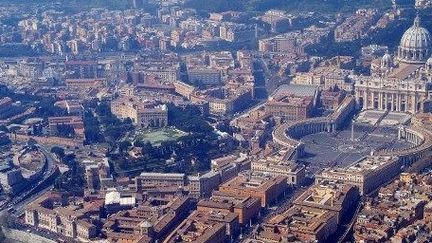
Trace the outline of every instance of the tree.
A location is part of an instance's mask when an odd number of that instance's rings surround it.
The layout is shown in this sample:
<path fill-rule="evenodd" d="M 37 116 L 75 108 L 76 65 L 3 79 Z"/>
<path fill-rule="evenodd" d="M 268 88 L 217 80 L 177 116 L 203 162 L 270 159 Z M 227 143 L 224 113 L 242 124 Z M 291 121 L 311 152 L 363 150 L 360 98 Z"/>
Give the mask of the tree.
<path fill-rule="evenodd" d="M 156 150 L 155 149 L 150 142 L 146 142 L 146 144 L 145 142 L 142 148 L 142 153 L 145 155 L 147 155 L 151 157 L 155 154 Z"/>
<path fill-rule="evenodd" d="M 59 176 L 55 179 L 54 186 L 55 189 L 60 190 L 62 189 L 63 181 L 65 181 L 64 177 L 66 177 L 63 174 Z"/>
<path fill-rule="evenodd" d="M 100 130 L 99 125 L 100 125 L 98 120 L 96 119 L 91 111 L 86 111 L 84 114 L 84 124 L 85 132 L 84 130 L 85 138 L 85 142 L 86 144 L 90 144 L 102 142 L 104 141 L 104 138 Z"/>
<path fill-rule="evenodd" d="M 35 139 L 31 138 L 27 141 L 27 145 L 31 147 L 35 146 L 36 144 L 37 146 L 37 141 Z"/>
<path fill-rule="evenodd" d="M 5 125 L 0 125 L 0 131 L 2 131 L 8 133 L 9 131 Z"/>
<path fill-rule="evenodd" d="M 93 98 L 93 99 L 85 101 L 84 104 L 85 107 L 91 108 L 95 109 L 98 105 L 98 101 L 100 101 L 96 98 Z"/>
<path fill-rule="evenodd" d="M 116 161 L 116 165 L 117 164 L 119 168 L 124 170 L 129 168 L 129 164 L 127 160 L 123 157 Z"/>
<path fill-rule="evenodd" d="M 141 140 L 137 140 L 135 141 L 134 141 L 133 145 L 136 147 L 141 147 L 141 148 L 145 146 L 145 143 Z"/>
<path fill-rule="evenodd" d="M 216 128 L 222 132 L 224 132 L 232 135 L 234 131 L 233 127 L 230 126 L 229 121 L 223 121 L 219 123 L 218 123 L 216 127 Z"/>
<path fill-rule="evenodd" d="M 75 135 L 75 131 L 72 125 L 66 124 L 61 124 L 57 125 L 57 132 L 59 136 L 64 137 L 73 137 Z"/>
<path fill-rule="evenodd" d="M 133 122 L 131 118 L 127 117 L 129 118 L 124 119 L 123 122 L 122 127 L 124 127 L 125 131 L 132 131 L 134 128 Z"/>
<path fill-rule="evenodd" d="M 84 133 L 85 137 L 85 142 L 86 144 L 90 144 L 102 142 L 104 141 L 104 138 L 100 131 L 98 127 L 90 127 L 86 128 Z"/>
<path fill-rule="evenodd" d="M 71 153 L 68 154 L 63 157 L 63 162 L 68 165 L 71 165 L 72 163 L 72 166 L 75 161 L 75 157 L 76 158 L 75 154 Z"/>
<path fill-rule="evenodd" d="M 116 129 L 118 128 L 114 126 L 111 126 L 107 127 L 104 133 L 106 137 L 107 137 L 112 141 L 118 141 L 118 139 L 120 139 L 123 133 L 124 132 L 119 129 Z"/>
<path fill-rule="evenodd" d="M 172 125 L 183 131 L 187 132 L 204 133 L 208 133 L 213 131 L 213 128 L 205 121 L 201 115 L 201 111 L 195 106 L 187 106 L 184 108 L 178 107 L 174 105 L 169 105 L 168 110 L 168 120 L 170 121 L 170 125 Z"/>
<path fill-rule="evenodd" d="M 84 177 L 84 170 L 82 166 L 75 161 L 75 154 L 68 154 L 63 158 L 63 162 L 68 165 L 69 170 L 64 173 L 55 180 L 54 187 L 56 190 L 72 192 L 75 194 L 82 195 L 85 182 Z"/>
<path fill-rule="evenodd" d="M 5 213 L 1 215 L 0 216 L 0 242 L 5 242 L 6 240 L 6 236 L 5 236 L 3 231 L 2 226 L 7 227 L 8 225 L 8 215 L 9 214 Z"/>
<path fill-rule="evenodd" d="M 56 146 L 55 146 L 51 148 L 50 152 L 57 155 L 59 158 L 63 159 L 65 155 L 65 152 L 64 148 Z"/>
<path fill-rule="evenodd" d="M 34 56 L 38 53 L 34 50 L 33 50 L 31 46 L 22 44 L 20 42 L 19 44 L 13 43 L 9 43 L 1 45 L 0 46 L 0 57 L 10 57 L 29 56 Z"/>
<path fill-rule="evenodd" d="M 105 116 L 112 115 L 111 111 L 110 106 L 107 102 L 101 102 L 96 108 L 95 110 L 98 115 L 101 116 Z"/>
<path fill-rule="evenodd" d="M 121 143 L 120 141 L 119 147 L 120 153 L 123 153 L 128 150 L 128 148 L 132 146 L 131 142 L 129 141 L 122 141 Z"/>
<path fill-rule="evenodd" d="M 63 116 L 67 115 L 67 110 L 54 105 L 54 104 L 56 100 L 52 98 L 44 98 L 39 101 L 36 110 L 36 115 L 41 117 L 46 118 L 54 116 Z"/>

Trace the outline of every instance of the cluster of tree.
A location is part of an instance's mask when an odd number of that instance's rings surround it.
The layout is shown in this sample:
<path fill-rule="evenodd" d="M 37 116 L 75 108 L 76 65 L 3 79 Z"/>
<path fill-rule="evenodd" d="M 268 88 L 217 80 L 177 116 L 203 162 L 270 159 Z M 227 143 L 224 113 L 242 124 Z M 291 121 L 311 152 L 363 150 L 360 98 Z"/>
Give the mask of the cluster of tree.
<path fill-rule="evenodd" d="M 118 141 L 122 137 L 128 132 L 133 130 L 132 120 L 128 118 L 123 120 L 116 117 L 111 111 L 110 106 L 108 102 L 100 102 L 96 108 L 95 111 L 98 116 L 100 123 L 104 129 L 104 135 L 107 140 L 114 142 Z"/>
<path fill-rule="evenodd" d="M 15 26 L 14 27 L 18 25 L 18 24 L 21 19 L 16 16 L 8 16 L 10 17 L 3 18 L 0 22 L 5 25 L 11 26 Z"/>
<path fill-rule="evenodd" d="M 239 130 L 233 127 L 228 123 L 231 121 L 227 120 L 223 120 L 225 121 L 218 122 L 216 126 L 216 130 L 217 129 L 222 132 L 229 133 L 227 134 L 233 135 L 233 133 L 238 131 Z"/>
<path fill-rule="evenodd" d="M 86 104 L 86 111 L 84 115 L 84 120 L 86 144 L 90 144 L 97 143 L 106 141 L 114 143 L 122 137 L 128 132 L 133 130 L 132 120 L 128 118 L 123 120 L 119 119 L 114 115 L 112 114 L 109 103 L 105 102 L 98 102 L 94 101 Z"/>
<path fill-rule="evenodd" d="M 342 56 L 351 55 L 358 55 L 363 44 L 359 41 L 347 42 L 343 42 L 341 43 L 335 42 L 333 38 L 329 39 L 329 40 L 315 44 L 309 46 L 305 48 L 305 52 L 311 55 L 319 56 L 330 57 L 338 55 Z"/>
<path fill-rule="evenodd" d="M 57 134 L 61 137 L 63 137 L 70 138 L 75 136 L 75 131 L 72 125 L 66 124 L 61 124 L 57 125 Z"/>
<path fill-rule="evenodd" d="M 5 214 L 0 215 L 0 225 L 4 227 L 7 227 L 8 225 L 8 216 L 5 212 Z M 7 239 L 3 231 L 2 227 L 0 227 L 0 242 L 7 242 Z"/>
<path fill-rule="evenodd" d="M 2 146 L 10 144 L 12 142 L 10 138 L 7 136 L 0 138 L 0 146 Z"/>
<path fill-rule="evenodd" d="M 204 119 L 201 114 L 201 111 L 195 106 L 187 106 L 184 108 L 176 106 L 172 104 L 168 106 L 168 115 L 169 125 L 174 126 L 179 129 L 186 132 L 201 133 L 207 134 L 213 131 L 213 129 Z"/>
<path fill-rule="evenodd" d="M 110 155 L 115 163 L 117 168 L 123 171 L 129 171 L 138 169 L 142 169 L 146 171 L 185 172 L 203 171 L 209 169 L 210 162 L 209 159 L 233 150 L 236 146 L 218 138 L 213 132 L 213 128 L 204 118 L 200 109 L 195 106 L 178 107 L 171 104 L 168 107 L 168 115 L 169 125 L 191 134 L 180 138 L 176 141 L 167 141 L 163 142 L 158 146 L 153 146 L 151 143 L 137 140 L 133 144 L 128 141 L 123 141 L 118 144 L 118 149 L 119 153 Z M 143 156 L 136 159 L 128 159 L 126 154 L 132 146 L 140 148 Z M 165 161 L 174 155 L 176 161 L 183 161 L 182 166 L 167 167 Z M 221 129 L 228 132 L 232 132 L 227 126 L 221 125 Z M 99 113 L 108 113 L 104 107 L 100 107 Z M 197 161 L 193 164 L 191 161 Z"/>
<path fill-rule="evenodd" d="M 150 142 L 136 141 L 133 145 L 129 142 L 123 142 L 119 144 L 121 154 L 114 155 L 113 158 L 119 169 L 125 171 L 130 170 L 134 170 L 138 168 L 148 171 L 156 171 L 189 173 L 205 171 L 210 168 L 210 159 L 230 152 L 237 147 L 233 140 L 229 138 L 225 139 L 219 139 L 215 134 L 198 134 L 194 133 L 180 138 L 176 141 L 170 141 L 164 142 L 159 146 L 153 146 Z M 127 159 L 126 153 L 132 146 L 140 148 L 143 156 L 136 159 Z M 166 167 L 165 161 L 173 157 L 177 162 L 181 161 L 180 166 Z"/>
<path fill-rule="evenodd" d="M 59 107 L 54 105 L 55 101 L 53 98 L 44 98 L 37 102 L 36 111 L 36 116 L 38 116 L 44 118 L 60 116 L 65 116 L 68 114 L 66 109 Z"/>
<path fill-rule="evenodd" d="M 39 97 L 31 94 L 23 93 L 17 93 L 7 87 L 6 85 L 0 84 L 0 97 L 9 97 L 14 100 L 19 101 L 24 104 L 31 103 L 42 100 L 43 99 Z"/>
<path fill-rule="evenodd" d="M 125 132 L 133 129 L 130 119 L 122 121 L 112 115 L 109 105 L 103 102 L 97 103 L 92 102 L 86 105 L 90 108 L 93 109 L 99 123 L 98 127 L 103 127 L 103 133 L 106 139 L 112 142 L 113 147 L 108 155 L 114 163 L 117 171 L 127 172 L 140 170 L 149 171 L 182 172 L 197 172 L 209 169 L 210 163 L 210 159 L 231 151 L 237 147 L 231 143 L 218 137 L 213 131 L 214 130 L 204 118 L 200 109 L 195 106 L 178 107 L 172 104 L 168 105 L 168 115 L 169 125 L 189 133 L 189 135 L 182 137 L 175 141 L 167 141 L 163 142 L 158 146 L 154 146 L 149 142 L 137 140 L 133 143 L 126 141 L 116 142 L 125 135 Z M 143 156 L 136 159 L 131 159 L 126 153 L 133 147 L 140 148 Z M 182 161 L 181 166 L 166 166 L 166 161 L 174 155 L 176 161 Z M 232 132 L 225 124 L 221 124 L 220 128 L 225 131 Z"/>
<path fill-rule="evenodd" d="M 14 43 L 12 44 L 7 43 L 9 44 L 6 44 L 0 45 L 0 57 L 10 57 L 29 56 L 36 56 L 38 53 L 32 47 L 28 45 Z"/>
<path fill-rule="evenodd" d="M 64 173 L 57 178 L 54 183 L 54 187 L 56 190 L 63 191 L 71 192 L 76 195 L 83 195 L 83 189 L 85 184 L 84 173 L 84 168 L 80 164 L 76 162 L 74 154 L 65 154 L 61 148 L 57 147 L 52 147 L 51 152 L 62 156 L 60 158 L 62 162 L 68 166 L 69 170 Z"/>
<path fill-rule="evenodd" d="M 338 55 L 359 56 L 361 53 L 361 48 L 368 45 L 372 44 L 376 44 L 389 46 L 390 49 L 396 49 L 404 32 L 412 25 L 412 20 L 405 19 L 399 21 L 393 22 L 388 26 L 385 29 L 370 33 L 368 37 L 363 39 L 350 42 L 344 42 L 340 43 L 335 41 L 332 33 L 330 38 L 322 42 L 312 45 L 308 46 L 305 50 L 309 55 L 316 56 L 321 56 L 330 57 Z M 363 73 L 363 69 L 359 71 Z"/>
<path fill-rule="evenodd" d="M 0 139 L 0 146 L 6 145 L 12 142 L 12 141 L 9 137 L 10 136 L 5 137 L 4 139 Z M 3 132 L 7 133 L 12 132 L 14 131 L 11 129 L 13 131 L 11 131 L 4 125 L 0 125 L 0 131 Z"/>
<path fill-rule="evenodd" d="M 19 93 L 15 92 L 4 85 L 0 85 L 0 97 L 10 97 L 12 100 L 21 102 L 20 106 L 14 109 L 14 112 L 20 112 L 24 111 L 26 107 L 34 106 L 36 109 L 35 116 L 43 118 L 47 118 L 51 116 L 63 116 L 67 115 L 67 111 L 64 109 L 54 105 L 56 101 L 53 97 L 43 97 L 26 93 Z"/>
<path fill-rule="evenodd" d="M 385 30 L 381 30 L 377 32 L 372 35 L 366 40 L 368 43 L 372 43 L 376 44 L 389 46 L 390 49 L 396 49 L 396 48 L 399 44 L 401 38 L 404 33 L 412 24 L 412 20 L 414 17 L 406 19 L 401 19 L 397 21 L 391 23 Z"/>
<path fill-rule="evenodd" d="M 8 128 L 4 125 L 0 125 L 0 131 L 8 133 L 9 132 Z"/>
<path fill-rule="evenodd" d="M 2 230 L 2 228 L 0 228 L 0 242 L 5 242 L 6 240 L 6 238 Z"/>
<path fill-rule="evenodd" d="M 97 143 L 104 142 L 104 137 L 101 133 L 98 119 L 94 116 L 92 111 L 86 111 L 84 114 L 84 121 L 85 133 L 84 131 L 85 137 L 85 143 L 88 144 L 92 144 Z"/>
<path fill-rule="evenodd" d="M 56 155 L 58 158 L 63 159 L 65 156 L 65 152 L 64 148 L 56 146 L 55 146 L 51 148 L 50 152 Z"/>

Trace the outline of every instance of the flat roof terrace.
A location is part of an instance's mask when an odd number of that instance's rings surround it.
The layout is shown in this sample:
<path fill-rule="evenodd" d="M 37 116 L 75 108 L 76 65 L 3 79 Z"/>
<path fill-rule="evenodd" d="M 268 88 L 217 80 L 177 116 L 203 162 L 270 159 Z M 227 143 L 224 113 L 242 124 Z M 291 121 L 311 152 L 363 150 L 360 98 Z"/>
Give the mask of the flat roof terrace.
<path fill-rule="evenodd" d="M 373 125 L 379 122 L 381 126 L 389 126 L 404 125 L 408 123 L 411 119 L 411 115 L 407 113 L 397 112 L 390 112 L 386 113 L 386 111 L 367 110 L 362 112 L 357 116 L 356 122 L 364 124 L 368 124 Z"/>
<path fill-rule="evenodd" d="M 335 217 L 335 213 L 325 210 L 308 207 L 298 206 L 293 206 L 286 211 L 272 218 L 268 222 L 268 224 L 273 225 L 281 225 L 285 226 L 287 225 L 294 229 L 306 229 L 306 228 L 310 230 L 315 231 L 325 223 L 330 217 Z"/>

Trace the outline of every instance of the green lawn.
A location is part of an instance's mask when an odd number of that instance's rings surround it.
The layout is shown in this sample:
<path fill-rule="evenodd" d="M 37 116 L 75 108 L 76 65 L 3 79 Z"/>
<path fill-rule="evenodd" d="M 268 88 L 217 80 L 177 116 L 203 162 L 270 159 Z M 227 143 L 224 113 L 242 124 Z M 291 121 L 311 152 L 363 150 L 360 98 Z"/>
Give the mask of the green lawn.
<path fill-rule="evenodd" d="M 136 131 L 134 135 L 132 140 L 135 141 L 140 140 L 144 142 L 150 142 L 152 145 L 157 146 L 166 141 L 176 141 L 177 139 L 187 135 L 189 133 L 187 133 L 171 127 L 169 128 L 165 128 L 154 130 L 153 129 L 149 130 L 148 129 L 144 130 L 140 130 Z"/>

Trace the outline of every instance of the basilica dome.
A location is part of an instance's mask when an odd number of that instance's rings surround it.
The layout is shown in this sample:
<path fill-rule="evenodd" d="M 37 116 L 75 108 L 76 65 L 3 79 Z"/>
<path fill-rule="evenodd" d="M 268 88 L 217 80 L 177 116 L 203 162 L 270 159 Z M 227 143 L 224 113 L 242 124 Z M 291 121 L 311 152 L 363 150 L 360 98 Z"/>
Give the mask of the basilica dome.
<path fill-rule="evenodd" d="M 415 64 L 424 64 L 429 57 L 432 53 L 432 38 L 430 32 L 425 28 L 421 26 L 421 22 L 419 17 L 417 16 L 414 21 L 414 25 L 407 30 L 404 34 L 401 40 L 398 50 L 398 60 L 401 62 Z"/>

